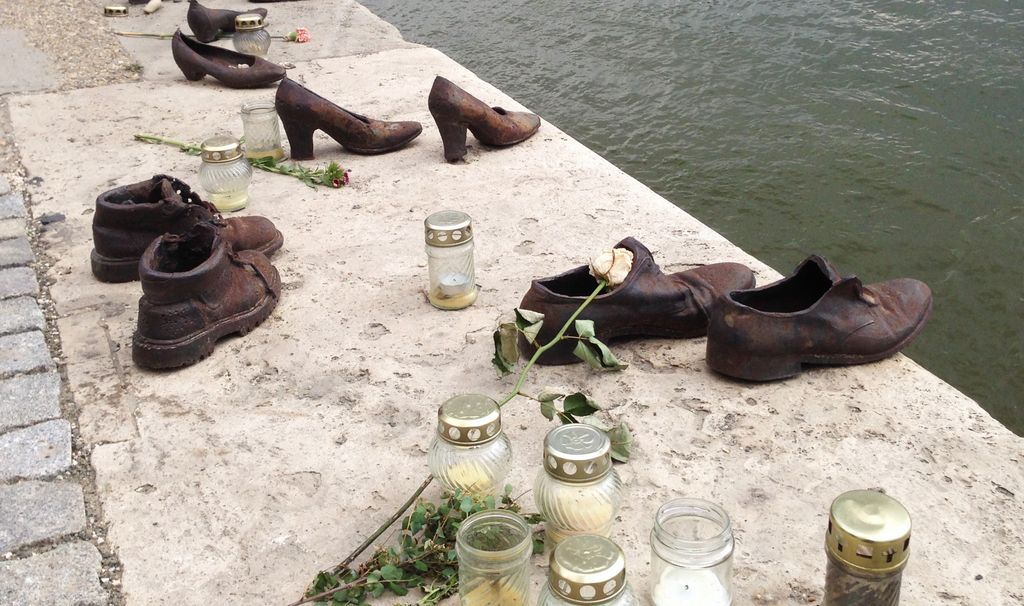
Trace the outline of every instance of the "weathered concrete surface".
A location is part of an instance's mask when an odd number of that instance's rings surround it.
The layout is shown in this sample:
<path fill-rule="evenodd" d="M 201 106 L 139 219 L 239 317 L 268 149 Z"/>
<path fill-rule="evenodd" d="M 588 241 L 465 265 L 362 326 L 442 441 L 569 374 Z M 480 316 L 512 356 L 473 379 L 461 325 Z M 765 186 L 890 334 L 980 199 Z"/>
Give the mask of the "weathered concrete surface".
<path fill-rule="evenodd" d="M 45 54 L 27 43 L 23 32 L 5 27 L 0 27 L 0 56 L 5 57 L 0 63 L 0 94 L 48 89 L 56 85 L 57 77 L 55 70 Z"/>
<path fill-rule="evenodd" d="M 22 560 L 0 563 L 0 604 L 67 606 L 102 606 L 107 604 L 107 595 L 98 582 L 98 572 L 100 568 L 100 554 L 94 546 L 81 540 L 59 546 L 50 551 Z"/>
<path fill-rule="evenodd" d="M 47 178 L 32 193 L 38 212 L 63 212 L 69 219 L 46 233 L 69 380 L 82 411 L 81 434 L 92 445 L 99 493 L 124 569 L 123 585 L 129 604 L 284 604 L 298 595 L 318 569 L 338 561 L 423 479 L 437 404 L 458 392 L 504 393 L 512 382 L 497 380 L 490 366 L 492 329 L 498 316 L 516 305 L 532 278 L 562 271 L 629 234 L 650 245 L 663 268 L 672 272 L 714 261 L 748 262 L 764 282 L 777 274 L 547 123 L 532 140 L 508 150 L 470 150 L 468 165 L 447 166 L 425 101 L 433 76 L 441 73 L 493 103 L 515 110 L 519 105 L 433 49 L 411 48 L 299 64 L 292 74 L 331 99 L 376 118 L 422 120 L 425 133 L 407 149 L 380 157 L 351 156 L 320 135 L 317 164 L 336 159 L 352 171 L 353 185 L 342 190 L 311 190 L 288 178 L 257 173 L 249 212 L 271 217 L 287 237 L 275 261 L 285 283 L 283 300 L 269 321 L 247 337 L 223 342 L 208 361 L 174 373 L 152 373 L 134 367 L 129 354 L 140 286 L 99 284 L 89 274 L 90 211 L 97 193 L 165 171 L 196 183 L 197 160 L 167 148 L 130 143 L 132 132 L 147 131 L 194 141 L 225 128 L 241 132 L 236 113 L 241 102 L 273 91 L 236 91 L 173 80 L 13 99 L 10 109 L 27 168 Z M 595 374 L 580 366 L 535 369 L 527 385 L 585 389 L 632 427 L 638 441 L 632 463 L 620 469 L 630 491 L 615 536 L 628 552 L 632 582 L 646 588 L 651 518 L 661 501 L 684 495 L 714 499 L 731 512 L 737 534 L 736 604 L 816 604 L 824 576 L 823 535 L 831 498 L 853 487 L 883 487 L 910 507 L 915 521 L 914 554 L 903 585 L 906 604 L 1016 604 L 1024 600 L 1018 572 L 1024 556 L 1024 444 L 959 392 L 902 356 L 864 367 L 815 370 L 787 382 L 757 385 L 728 381 L 706 370 L 703 339 L 634 341 L 613 346 L 631 368 L 620 374 Z M 421 220 L 442 207 L 466 210 L 476 221 L 479 302 L 464 312 L 440 312 L 428 305 L 421 291 L 426 276 Z M 512 485 L 530 487 L 547 423 L 528 401 L 506 407 L 506 425 L 516 451 Z M 109 99 L 144 111 L 110 114 Z M 73 124 L 73 132 L 54 131 L 52 123 Z M 535 590 L 544 576 L 536 557 Z"/>

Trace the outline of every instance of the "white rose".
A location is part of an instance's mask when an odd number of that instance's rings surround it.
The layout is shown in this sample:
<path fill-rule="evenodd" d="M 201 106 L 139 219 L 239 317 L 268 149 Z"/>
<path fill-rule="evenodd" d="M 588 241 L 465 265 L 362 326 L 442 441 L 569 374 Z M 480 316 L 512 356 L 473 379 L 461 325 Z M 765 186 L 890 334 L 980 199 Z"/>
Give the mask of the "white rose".
<path fill-rule="evenodd" d="M 590 261 L 590 273 L 595 279 L 606 281 L 610 289 L 619 285 L 625 280 L 631 269 L 634 259 L 633 253 L 627 249 L 616 248 L 602 253 Z"/>

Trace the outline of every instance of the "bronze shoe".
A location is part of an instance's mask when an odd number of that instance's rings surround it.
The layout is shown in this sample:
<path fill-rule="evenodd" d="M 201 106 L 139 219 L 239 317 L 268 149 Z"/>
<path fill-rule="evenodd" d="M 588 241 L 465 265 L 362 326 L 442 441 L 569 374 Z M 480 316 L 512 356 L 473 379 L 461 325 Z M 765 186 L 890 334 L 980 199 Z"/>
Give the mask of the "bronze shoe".
<path fill-rule="evenodd" d="M 218 340 L 230 334 L 247 334 L 270 315 L 280 298 L 281 284 L 278 272 L 263 254 L 253 251 L 233 251 L 213 224 L 199 223 L 184 235 L 165 235 L 158 238 L 147 248 L 140 262 L 140 272 L 143 294 L 139 302 L 138 324 L 133 341 L 133 359 L 138 366 L 155 369 L 180 367 L 194 363 L 210 354 Z"/>
<path fill-rule="evenodd" d="M 281 248 L 284 237 L 267 218 L 254 216 L 223 219 L 213 205 L 203 200 L 182 181 L 165 175 L 157 175 L 148 180 L 120 187 L 104 192 L 97 197 L 92 225 L 94 248 L 91 254 L 91 264 L 94 275 L 102 282 L 125 282 L 139 279 L 139 260 L 151 242 L 164 233 L 183 234 L 202 221 L 212 222 L 219 227 L 222 237 L 237 250 L 255 250 L 269 256 Z"/>
<path fill-rule="evenodd" d="M 437 76 L 428 97 L 428 106 L 438 128 L 443 142 L 445 159 L 449 162 L 457 162 L 466 156 L 466 130 L 470 130 L 481 143 L 491 146 L 510 146 L 528 139 L 539 129 L 541 122 L 538 116 L 525 112 L 512 112 L 499 107 L 490 107 L 443 77 Z"/>
<path fill-rule="evenodd" d="M 235 32 L 235 18 L 241 14 L 253 13 L 259 14 L 265 18 L 267 14 L 267 9 L 259 8 L 248 11 L 237 11 L 221 9 L 211 9 L 202 5 L 196 0 L 189 0 L 190 4 L 187 14 L 187 22 L 197 40 L 206 43 L 216 40 L 224 32 Z"/>
<path fill-rule="evenodd" d="M 177 29 L 172 40 L 172 51 L 175 62 L 188 80 L 195 81 L 200 80 L 208 74 L 230 88 L 252 88 L 270 85 L 286 76 L 285 68 L 261 58 L 198 42 L 184 36 Z"/>
<path fill-rule="evenodd" d="M 276 96 L 275 105 L 290 144 L 292 160 L 308 160 L 314 158 L 313 135 L 316 130 L 322 130 L 351 152 L 359 154 L 381 154 L 399 149 L 417 137 L 422 132 L 422 124 L 414 121 L 389 122 L 372 119 L 349 111 L 338 106 L 290 79 L 286 78 L 279 85 Z"/>
<path fill-rule="evenodd" d="M 650 337 L 689 338 L 705 335 L 710 310 L 717 297 L 730 290 L 753 287 L 756 279 L 750 269 L 738 263 L 718 263 L 668 275 L 662 272 L 645 246 L 630 236 L 615 246 L 633 252 L 633 265 L 624 282 L 611 291 L 605 290 L 584 309 L 578 319 L 593 320 L 597 337 L 603 341 L 620 337 Z M 521 302 L 520 308 L 543 313 L 544 321 L 536 342 L 542 345 L 549 342 L 597 285 L 587 266 L 581 266 L 557 276 L 535 280 Z M 582 361 L 573 354 L 576 342 L 567 339 L 553 347 L 538 359 L 538 363 L 547 365 L 568 364 Z M 531 357 L 536 348 L 520 336 L 519 347 L 524 356 Z M 566 335 L 577 335 L 571 326 Z"/>
<path fill-rule="evenodd" d="M 911 279 L 896 279 L 865 286 L 857 277 L 842 278 L 824 258 L 814 255 L 803 261 L 789 277 L 758 289 L 737 291 L 727 294 L 715 306 L 708 331 L 706 363 L 715 371 L 736 378 L 754 381 L 765 381 L 786 378 L 800 373 L 804 364 L 846 365 L 871 362 L 893 355 L 912 341 L 923 329 L 932 312 L 932 293 L 925 283 Z"/>

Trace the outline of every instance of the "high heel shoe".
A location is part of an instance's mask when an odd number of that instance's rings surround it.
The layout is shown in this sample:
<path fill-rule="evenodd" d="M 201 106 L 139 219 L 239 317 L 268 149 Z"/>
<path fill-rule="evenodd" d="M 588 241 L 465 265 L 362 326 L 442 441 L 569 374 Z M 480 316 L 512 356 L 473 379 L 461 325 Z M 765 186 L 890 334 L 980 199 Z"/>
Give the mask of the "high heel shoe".
<path fill-rule="evenodd" d="M 190 5 L 187 14 L 187 22 L 197 40 L 206 43 L 216 40 L 222 32 L 235 32 L 235 17 L 241 14 L 252 13 L 259 14 L 265 18 L 267 14 L 267 9 L 259 8 L 248 11 L 237 11 L 221 9 L 211 9 L 202 5 L 196 0 L 190 0 Z"/>
<path fill-rule="evenodd" d="M 197 81 L 209 75 L 231 88 L 253 88 L 268 85 L 287 76 L 285 68 L 261 58 L 198 42 L 183 36 L 179 28 L 172 37 L 172 52 L 175 62 L 188 80 Z"/>
<path fill-rule="evenodd" d="M 317 130 L 322 130 L 351 152 L 359 154 L 381 154 L 399 149 L 417 137 L 422 132 L 422 124 L 413 121 L 391 122 L 375 120 L 349 111 L 336 105 L 290 79 L 286 77 L 278 87 L 275 104 L 290 144 L 292 160 L 313 160 L 313 133 Z"/>
<path fill-rule="evenodd" d="M 464 158 L 466 151 L 466 129 L 470 130 L 481 143 L 491 146 L 510 146 L 528 139 L 539 129 L 541 122 L 539 117 L 531 113 L 507 111 L 499 107 L 490 107 L 443 77 L 437 75 L 428 98 L 429 109 L 438 127 L 443 142 L 445 159 L 449 162 L 456 162 Z"/>

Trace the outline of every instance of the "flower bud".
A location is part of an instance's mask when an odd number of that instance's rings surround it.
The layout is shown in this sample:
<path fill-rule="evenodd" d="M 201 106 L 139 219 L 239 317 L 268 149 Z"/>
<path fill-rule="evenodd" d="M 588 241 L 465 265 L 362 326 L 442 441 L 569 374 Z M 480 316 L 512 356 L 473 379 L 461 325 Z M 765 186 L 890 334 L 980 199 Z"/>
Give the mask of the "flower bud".
<path fill-rule="evenodd" d="M 607 281 L 609 288 L 614 288 L 623 282 L 631 270 L 634 259 L 633 253 L 627 249 L 617 248 L 604 252 L 590 261 L 590 273 L 595 279 Z"/>

